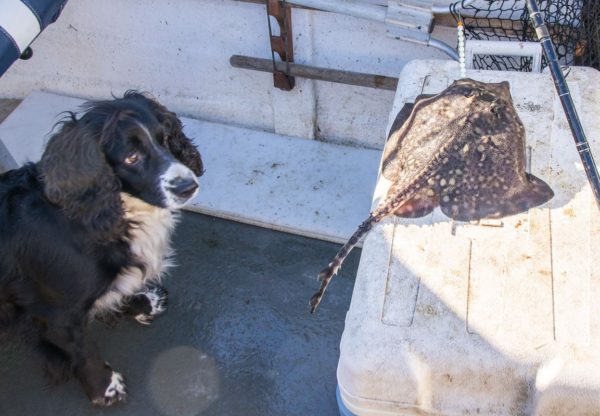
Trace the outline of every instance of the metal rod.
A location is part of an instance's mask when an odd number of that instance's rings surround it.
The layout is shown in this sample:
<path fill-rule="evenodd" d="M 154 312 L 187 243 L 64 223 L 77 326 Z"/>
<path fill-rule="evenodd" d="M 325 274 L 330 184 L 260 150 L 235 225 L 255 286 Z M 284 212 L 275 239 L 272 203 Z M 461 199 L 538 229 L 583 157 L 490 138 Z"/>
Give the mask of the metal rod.
<path fill-rule="evenodd" d="M 431 11 L 435 14 L 448 14 L 451 12 L 450 9 L 450 5 L 446 6 L 433 6 Z M 466 0 L 462 2 L 460 3 L 462 4 L 457 4 L 456 8 L 459 9 L 470 5 L 476 1 L 474 0 Z"/>
<path fill-rule="evenodd" d="M 358 0 L 288 0 L 287 4 L 298 6 L 324 11 L 338 13 L 352 16 L 382 23 L 386 23 L 387 7 L 384 7 L 372 4 L 364 3 Z M 430 37 L 427 41 L 426 45 L 440 50 L 453 59 L 458 61 L 458 54 L 453 47 L 437 39 Z M 402 40 L 414 43 L 423 44 L 422 40 L 407 37 L 403 37 Z M 448 7 L 443 9 L 443 13 L 448 13 L 450 9 Z M 465 5 L 471 4 L 472 0 L 465 1 Z"/>
<path fill-rule="evenodd" d="M 450 6 L 433 6 L 431 11 L 435 14 L 450 14 Z M 265 4 L 266 0 L 236 0 L 236 1 L 249 3 L 260 4 Z M 471 4 L 477 0 L 465 0 L 462 4 L 456 7 L 465 7 Z M 294 7 L 297 7 L 311 9 L 319 9 L 324 10 L 320 7 L 315 7 L 303 6 L 299 4 L 294 4 Z M 386 7 L 383 3 L 378 7 Z M 320 3 L 318 0 L 313 3 Z M 290 3 L 296 3 L 291 1 L 287 1 Z M 372 4 L 371 4 L 368 6 L 377 6 Z"/>
<path fill-rule="evenodd" d="M 294 76 L 323 81 L 373 88 L 395 91 L 397 87 L 398 79 L 386 76 L 365 73 L 361 73 L 325 68 L 314 67 L 295 63 L 290 63 L 290 74 Z M 234 67 L 272 73 L 273 69 L 272 60 L 238 55 L 233 55 L 230 59 L 230 64 Z M 285 69 L 285 63 L 278 61 L 276 63 L 276 69 L 281 71 Z"/>
<path fill-rule="evenodd" d="M 600 179 L 597 168 L 586 137 L 573 102 L 571 95 L 563 73 L 557 58 L 556 51 L 551 39 L 549 32 L 535 0 L 527 0 L 527 5 L 532 23 L 536 31 L 537 36 L 540 41 L 553 78 L 555 87 L 559 96 L 564 111 L 567 119 L 588 179 L 595 197 L 597 205 L 600 209 Z"/>
<path fill-rule="evenodd" d="M 233 0 L 235 1 L 245 3 L 259 4 L 263 4 L 263 5 L 269 0 Z M 314 10 L 310 8 L 297 5 L 294 5 L 290 4 L 292 7 L 301 9 Z"/>
<path fill-rule="evenodd" d="M 364 3 L 358 0 L 288 0 L 288 3 L 320 10 L 325 11 L 349 15 L 370 20 L 381 22 L 385 22 L 387 12 L 387 8 L 376 5 Z"/>
<path fill-rule="evenodd" d="M 454 60 L 457 61 L 459 60 L 459 56 L 457 51 L 454 48 L 447 44 L 437 39 L 430 37 L 428 40 L 427 45 L 435 48 L 440 50 L 446 54 Z M 411 39 L 406 39 L 409 40 Z"/>
<path fill-rule="evenodd" d="M 355 0 L 288 0 L 288 3 L 330 12 L 339 13 L 384 23 L 386 23 L 387 9 L 388 8 L 365 3 Z M 458 60 L 458 54 L 453 47 L 437 39 L 430 37 L 427 41 L 427 45 L 440 50 L 455 60 Z M 422 40 L 407 37 L 403 37 L 402 40 L 420 44 L 424 44 Z"/>

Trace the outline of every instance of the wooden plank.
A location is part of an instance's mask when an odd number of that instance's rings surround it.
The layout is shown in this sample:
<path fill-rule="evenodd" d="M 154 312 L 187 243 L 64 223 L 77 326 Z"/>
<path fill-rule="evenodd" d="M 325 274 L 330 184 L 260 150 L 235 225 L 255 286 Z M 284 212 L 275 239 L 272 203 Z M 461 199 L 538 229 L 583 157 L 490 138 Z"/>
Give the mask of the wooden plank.
<path fill-rule="evenodd" d="M 316 67 L 294 63 L 289 63 L 290 75 L 305 78 L 365 87 L 395 91 L 397 87 L 398 79 L 391 77 L 380 75 L 347 71 Z M 258 58 L 239 55 L 233 55 L 230 59 L 230 63 L 233 67 L 273 73 L 273 61 L 269 59 Z M 286 71 L 287 63 L 276 61 L 276 69 L 280 71 Z"/>

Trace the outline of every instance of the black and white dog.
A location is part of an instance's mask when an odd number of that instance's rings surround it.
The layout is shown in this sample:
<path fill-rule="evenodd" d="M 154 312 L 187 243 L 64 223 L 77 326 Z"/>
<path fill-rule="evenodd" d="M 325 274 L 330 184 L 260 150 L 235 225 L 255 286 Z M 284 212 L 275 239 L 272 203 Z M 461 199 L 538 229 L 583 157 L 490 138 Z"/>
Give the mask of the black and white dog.
<path fill-rule="evenodd" d="M 198 192 L 198 177 L 204 172 L 200 154 L 183 132 L 180 120 L 159 103 L 138 92 L 127 92 L 122 99 L 86 103 L 81 115 L 71 113 L 60 123 L 48 143 L 41 160 L 0 175 L 0 327 L 21 323 L 43 354 L 46 372 L 52 382 L 61 382 L 74 374 L 92 402 L 101 405 L 109 405 L 125 398 L 126 392 L 122 376 L 106 363 L 86 334 L 89 320 L 107 314 L 127 314 L 143 324 L 147 324 L 166 307 L 166 292 L 160 285 L 161 277 L 169 266 L 171 254 L 170 237 L 177 220 L 177 211 Z"/>

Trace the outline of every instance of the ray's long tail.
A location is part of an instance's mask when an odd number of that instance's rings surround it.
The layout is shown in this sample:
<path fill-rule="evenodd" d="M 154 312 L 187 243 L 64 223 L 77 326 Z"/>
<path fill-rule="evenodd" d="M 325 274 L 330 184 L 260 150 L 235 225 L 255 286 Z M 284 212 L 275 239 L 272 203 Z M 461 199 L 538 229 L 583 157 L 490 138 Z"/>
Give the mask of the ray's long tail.
<path fill-rule="evenodd" d="M 310 307 L 311 313 L 314 313 L 320 302 L 332 278 L 339 270 L 342 264 L 348 255 L 358 242 L 362 236 L 366 234 L 377 223 L 411 198 L 418 192 L 424 180 L 434 174 L 439 167 L 441 162 L 445 156 L 444 147 L 439 152 L 439 153 L 414 179 L 410 184 L 402 189 L 398 189 L 398 183 L 393 184 L 388 193 L 386 200 L 375 210 L 369 216 L 358 228 L 345 245 L 338 252 L 331 263 L 324 269 L 320 272 L 318 277 L 321 282 L 320 288 L 310 299 Z"/>
<path fill-rule="evenodd" d="M 357 229 L 351 237 L 337 253 L 331 263 L 319 273 L 318 278 L 321 283 L 319 290 L 310 298 L 310 305 L 311 313 L 314 313 L 319 304 L 320 303 L 329 283 L 333 277 L 339 270 L 343 262 L 362 237 L 364 235 L 372 228 L 373 224 L 379 221 L 383 217 L 378 217 L 378 220 L 371 214 Z"/>
<path fill-rule="evenodd" d="M 407 196 L 411 195 L 412 191 L 406 191 L 395 195 L 394 197 L 387 199 L 379 208 L 372 212 L 366 220 L 361 224 L 350 238 L 338 252 L 332 261 L 328 266 L 319 273 L 318 278 L 321 283 L 319 290 L 310 298 L 310 307 L 311 313 L 314 313 L 322 299 L 329 284 L 334 275 L 336 275 L 344 261 L 351 251 L 365 234 L 369 232 L 373 226 L 393 211 L 406 200 Z"/>

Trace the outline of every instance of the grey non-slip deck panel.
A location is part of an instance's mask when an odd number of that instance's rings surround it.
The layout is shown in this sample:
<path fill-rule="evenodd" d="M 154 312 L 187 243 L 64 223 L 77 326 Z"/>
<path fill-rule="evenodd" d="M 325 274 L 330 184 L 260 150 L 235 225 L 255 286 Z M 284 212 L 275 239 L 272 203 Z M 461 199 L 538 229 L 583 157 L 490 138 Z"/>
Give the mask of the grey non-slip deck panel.
<path fill-rule="evenodd" d="M 97 323 L 90 328 L 91 337 L 97 341 L 104 359 L 125 376 L 129 393 L 128 401 L 109 409 L 94 408 L 88 401 L 78 383 L 73 380 L 64 385 L 49 388 L 42 376 L 41 362 L 28 345 L 6 335 L 0 337 L 0 416 L 96 416 L 101 415 L 122 416 L 274 416 L 337 415 L 335 374 L 345 314 L 349 303 L 360 251 L 351 254 L 341 274 L 332 284 L 327 298 L 315 316 L 308 313 L 308 299 L 318 285 L 316 274 L 340 246 L 334 244 L 186 212 L 174 238 L 177 266 L 164 282 L 170 294 L 168 311 L 147 328 L 133 321 L 122 321 L 113 329 Z"/>

